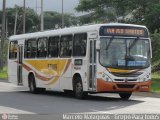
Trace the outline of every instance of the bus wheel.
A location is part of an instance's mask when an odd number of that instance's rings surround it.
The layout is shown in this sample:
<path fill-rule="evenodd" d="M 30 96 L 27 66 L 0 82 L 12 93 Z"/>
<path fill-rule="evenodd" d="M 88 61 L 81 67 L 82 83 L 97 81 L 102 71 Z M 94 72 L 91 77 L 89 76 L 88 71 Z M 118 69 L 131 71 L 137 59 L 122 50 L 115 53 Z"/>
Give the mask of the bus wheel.
<path fill-rule="evenodd" d="M 83 92 L 83 87 L 81 77 L 80 79 L 79 77 L 75 79 L 74 89 L 75 97 L 79 99 L 84 99 L 88 94 L 89 93 Z"/>
<path fill-rule="evenodd" d="M 128 100 L 132 94 L 133 93 L 127 92 L 123 92 L 125 93 L 119 93 L 119 96 L 124 100 Z"/>
<path fill-rule="evenodd" d="M 37 87 L 36 86 L 35 79 L 34 75 L 30 75 L 29 78 L 29 89 L 31 93 L 37 94 L 39 91 Z"/>

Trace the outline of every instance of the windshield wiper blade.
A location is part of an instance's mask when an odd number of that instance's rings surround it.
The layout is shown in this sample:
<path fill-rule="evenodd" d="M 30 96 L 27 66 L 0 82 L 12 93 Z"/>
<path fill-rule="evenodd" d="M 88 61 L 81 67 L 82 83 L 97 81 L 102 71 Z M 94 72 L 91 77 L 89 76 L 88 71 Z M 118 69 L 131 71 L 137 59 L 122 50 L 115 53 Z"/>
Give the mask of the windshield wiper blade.
<path fill-rule="evenodd" d="M 139 39 L 139 37 L 138 37 L 136 38 L 135 38 L 133 42 L 129 45 L 129 48 L 126 44 L 126 51 L 127 49 L 126 56 L 130 56 L 130 50 L 132 49 Z"/>
<path fill-rule="evenodd" d="M 109 42 L 107 46 L 106 45 L 106 50 L 108 50 L 113 40 L 113 37 L 112 37 Z"/>
<path fill-rule="evenodd" d="M 129 52 L 131 48 L 136 44 L 139 39 L 139 37 L 135 38 L 135 39 L 131 45 L 129 47 Z"/>

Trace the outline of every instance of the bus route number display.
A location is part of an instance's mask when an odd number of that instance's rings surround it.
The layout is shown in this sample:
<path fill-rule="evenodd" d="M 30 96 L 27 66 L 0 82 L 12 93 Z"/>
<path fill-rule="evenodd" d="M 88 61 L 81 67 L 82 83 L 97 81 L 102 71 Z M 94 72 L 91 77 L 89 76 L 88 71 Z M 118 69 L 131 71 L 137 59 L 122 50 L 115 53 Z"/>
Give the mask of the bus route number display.
<path fill-rule="evenodd" d="M 146 30 L 143 28 L 128 27 L 124 28 L 126 27 L 104 27 L 100 28 L 100 35 L 104 36 L 108 35 L 123 36 L 130 36 L 143 37 L 147 37 Z"/>

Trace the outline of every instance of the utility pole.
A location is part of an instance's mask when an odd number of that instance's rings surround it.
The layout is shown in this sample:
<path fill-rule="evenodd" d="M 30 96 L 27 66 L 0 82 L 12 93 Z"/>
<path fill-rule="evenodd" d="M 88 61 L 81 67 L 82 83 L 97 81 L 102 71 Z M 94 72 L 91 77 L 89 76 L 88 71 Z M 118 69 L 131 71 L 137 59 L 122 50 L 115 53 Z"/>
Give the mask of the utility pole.
<path fill-rule="evenodd" d="M 26 0 L 24 0 L 24 4 L 23 8 L 24 6 L 23 11 L 23 34 L 25 34 L 26 21 Z"/>
<path fill-rule="evenodd" d="M 2 40 L 4 42 L 5 39 L 5 21 L 6 21 L 6 10 L 5 10 L 5 7 L 6 7 L 6 0 L 3 0 L 3 13 L 2 13 Z M 1 44 L 2 45 L 2 44 Z M 2 46 L 1 47 L 2 47 Z"/>
<path fill-rule="evenodd" d="M 17 29 L 16 31 L 17 24 L 18 12 L 16 7 L 16 13 L 15 18 L 14 31 L 14 35 L 16 35 Z"/>
<path fill-rule="evenodd" d="M 43 11 L 43 0 L 41 0 L 41 31 L 45 30 L 44 29 L 44 17 L 43 14 L 44 16 Z"/>
<path fill-rule="evenodd" d="M 36 14 L 38 12 L 38 8 L 37 3 L 38 5 L 37 0 L 36 1 Z"/>
<path fill-rule="evenodd" d="M 3 49 L 5 38 L 5 26 L 6 28 L 5 23 L 6 11 L 5 10 L 6 4 L 6 0 L 3 0 L 3 7 L 2 20 L 2 26 L 1 39 L 0 52 L 0 57 L 1 55 L 0 60 L 0 68 L 4 67 L 3 66 L 3 56 L 2 58 L 3 54 Z"/>
<path fill-rule="evenodd" d="M 62 1 L 62 28 L 64 28 L 64 10 L 63 7 L 64 9 L 63 2 L 64 4 L 63 0 Z"/>
<path fill-rule="evenodd" d="M 6 28 L 5 26 L 6 30 L 5 29 L 6 32 L 6 38 L 8 38 L 8 18 L 6 16 Z"/>

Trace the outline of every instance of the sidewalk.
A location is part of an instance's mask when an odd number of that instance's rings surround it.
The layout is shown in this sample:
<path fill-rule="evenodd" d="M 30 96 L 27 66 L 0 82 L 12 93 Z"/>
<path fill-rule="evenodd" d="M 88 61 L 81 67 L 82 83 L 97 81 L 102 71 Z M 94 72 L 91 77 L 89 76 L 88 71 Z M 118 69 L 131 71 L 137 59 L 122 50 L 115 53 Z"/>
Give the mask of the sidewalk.
<path fill-rule="evenodd" d="M 133 95 L 138 96 L 147 97 L 151 97 L 160 98 L 160 93 L 150 92 L 136 92 L 134 93 L 133 94 Z"/>

